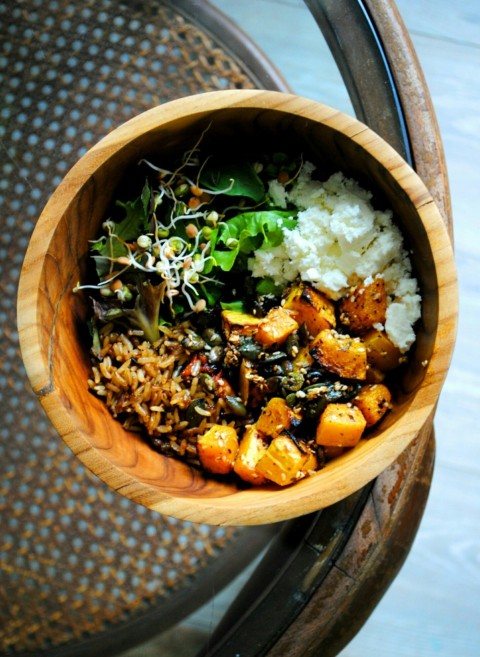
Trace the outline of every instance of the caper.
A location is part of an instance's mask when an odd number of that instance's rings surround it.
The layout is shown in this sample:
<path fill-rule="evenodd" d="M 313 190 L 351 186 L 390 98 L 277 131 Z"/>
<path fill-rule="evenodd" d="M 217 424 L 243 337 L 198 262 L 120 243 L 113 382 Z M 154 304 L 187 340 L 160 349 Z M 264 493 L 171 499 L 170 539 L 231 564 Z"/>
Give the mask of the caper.
<path fill-rule="evenodd" d="M 213 346 L 208 355 L 208 360 L 212 363 L 217 363 L 221 361 L 224 355 L 224 348 L 220 345 L 215 345 L 217 346 Z"/>
<path fill-rule="evenodd" d="M 299 371 L 294 371 L 285 376 L 281 380 L 281 386 L 285 392 L 296 392 L 300 390 L 304 382 L 304 377 Z"/>
<path fill-rule="evenodd" d="M 262 350 L 261 346 L 257 342 L 251 338 L 245 338 L 242 342 L 238 349 L 241 355 L 245 358 L 252 360 L 256 360 L 259 356 Z"/>
<path fill-rule="evenodd" d="M 239 417 L 244 417 L 247 415 L 247 411 L 246 407 L 241 400 L 237 398 L 232 396 L 226 395 L 225 398 L 227 405 L 233 414 Z"/>
<path fill-rule="evenodd" d="M 206 342 L 211 346 L 223 345 L 223 339 L 220 333 L 219 333 L 213 328 L 209 327 L 204 330 L 202 335 Z"/>
<path fill-rule="evenodd" d="M 206 343 L 201 337 L 197 335 L 192 333 L 183 339 L 181 343 L 184 348 L 190 351 L 200 351 L 205 348 Z"/>

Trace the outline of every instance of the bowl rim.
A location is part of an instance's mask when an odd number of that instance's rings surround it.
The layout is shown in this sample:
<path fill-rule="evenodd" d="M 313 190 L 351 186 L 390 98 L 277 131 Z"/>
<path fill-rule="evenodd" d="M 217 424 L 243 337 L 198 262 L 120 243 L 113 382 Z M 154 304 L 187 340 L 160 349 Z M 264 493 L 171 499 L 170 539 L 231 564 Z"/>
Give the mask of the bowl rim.
<path fill-rule="evenodd" d="M 61 437 L 83 464 L 113 489 L 136 502 L 161 513 L 185 520 L 216 525 L 245 525 L 278 522 L 321 509 L 347 497 L 376 477 L 394 461 L 432 418 L 452 357 L 456 334 L 458 305 L 457 283 L 452 244 L 440 213 L 431 195 L 417 174 L 389 144 L 359 120 L 323 103 L 289 93 L 258 90 L 221 90 L 177 99 L 141 113 L 116 128 L 86 152 L 71 169 L 53 193 L 40 216 L 27 249 L 20 276 L 17 303 L 17 319 L 21 354 L 31 386 Z M 286 489 L 255 487 L 221 497 L 175 496 L 131 476 L 96 449 L 73 423 L 58 393 L 51 383 L 50 357 L 41 347 L 37 316 L 42 268 L 59 219 L 96 168 L 104 164 L 119 151 L 145 133 L 185 115 L 221 110 L 226 108 L 274 110 L 319 122 L 344 134 L 383 165 L 402 188 L 411 181 L 420 192 L 417 199 L 411 199 L 432 241 L 432 252 L 438 280 L 438 324 L 443 329 L 437 332 L 431 359 L 426 365 L 423 383 L 410 403 L 409 416 L 400 433 L 391 439 L 389 456 L 376 454 L 378 441 L 363 441 L 357 449 L 354 463 L 355 485 L 341 479 L 337 468 L 327 466 L 314 475 L 295 483 L 295 495 L 283 495 Z M 389 437 L 398 421 L 386 430 Z"/>

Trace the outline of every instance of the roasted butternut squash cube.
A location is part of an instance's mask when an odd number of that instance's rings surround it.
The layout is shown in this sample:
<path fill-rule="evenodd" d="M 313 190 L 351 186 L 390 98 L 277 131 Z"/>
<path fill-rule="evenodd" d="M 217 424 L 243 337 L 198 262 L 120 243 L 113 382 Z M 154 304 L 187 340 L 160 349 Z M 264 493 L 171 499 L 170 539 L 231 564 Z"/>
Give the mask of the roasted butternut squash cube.
<path fill-rule="evenodd" d="M 256 470 L 257 463 L 265 454 L 268 446 L 265 440 L 259 432 L 255 424 L 247 426 L 241 439 L 236 459 L 233 468 L 235 473 L 243 480 L 254 485 L 260 485 L 266 483 L 266 478 Z"/>
<path fill-rule="evenodd" d="M 357 407 L 350 404 L 342 403 L 329 403 L 323 412 L 318 423 L 316 433 L 316 440 L 317 444 L 331 447 L 353 447 L 358 443 L 366 427 L 366 421 L 361 411 Z"/>
<path fill-rule="evenodd" d="M 399 349 L 393 344 L 384 331 L 372 329 L 362 336 L 367 352 L 367 360 L 369 365 L 374 367 L 383 372 L 386 372 L 395 369 L 401 363 L 402 355 Z"/>
<path fill-rule="evenodd" d="M 363 333 L 376 325 L 385 323 L 387 304 L 387 298 L 384 279 L 380 277 L 376 277 L 367 284 L 362 284 L 352 289 L 339 303 L 339 316 L 341 323 L 348 327 L 349 332 L 354 333 Z"/>
<path fill-rule="evenodd" d="M 229 310 L 223 310 L 221 314 L 224 333 L 227 339 L 234 333 L 243 336 L 250 336 L 254 335 L 261 320 L 262 319 L 250 314 Z"/>
<path fill-rule="evenodd" d="M 230 426 L 218 425 L 214 425 L 204 434 L 199 436 L 197 440 L 197 450 L 200 461 L 203 467 L 210 472 L 217 474 L 227 474 L 232 470 L 236 459 L 239 445 L 236 429 Z"/>
<path fill-rule="evenodd" d="M 292 333 L 298 329 L 299 325 L 292 316 L 290 312 L 282 307 L 276 307 L 271 309 L 263 319 L 259 323 L 255 336 L 256 341 L 266 348 L 278 346 L 282 345 Z"/>
<path fill-rule="evenodd" d="M 316 336 L 323 329 L 335 327 L 336 321 L 334 304 L 324 294 L 310 286 L 301 283 L 292 287 L 287 296 L 283 308 L 293 311 L 293 316 L 300 325 L 305 323 L 311 336 Z"/>
<path fill-rule="evenodd" d="M 258 462 L 256 468 L 258 473 L 278 485 L 283 486 L 290 484 L 305 476 L 303 469 L 308 457 L 307 453 L 300 450 L 291 438 L 284 436 L 278 436 L 270 444 L 266 452 Z"/>
<path fill-rule="evenodd" d="M 367 427 L 373 426 L 381 420 L 390 407 L 392 397 L 389 389 L 384 384 L 371 384 L 363 387 L 352 400 L 353 405 L 360 409 L 366 420 Z"/>
<path fill-rule="evenodd" d="M 337 333 L 334 329 L 325 329 L 318 334 L 311 344 L 310 351 L 316 361 L 327 370 L 345 378 L 360 380 L 365 380 L 367 373 L 367 354 L 365 346 L 361 338 Z"/>
<path fill-rule="evenodd" d="M 274 438 L 281 434 L 285 429 L 289 429 L 295 421 L 300 419 L 296 411 L 289 406 L 283 398 L 275 397 L 270 399 L 262 410 L 257 421 L 257 428 L 263 435 Z"/>

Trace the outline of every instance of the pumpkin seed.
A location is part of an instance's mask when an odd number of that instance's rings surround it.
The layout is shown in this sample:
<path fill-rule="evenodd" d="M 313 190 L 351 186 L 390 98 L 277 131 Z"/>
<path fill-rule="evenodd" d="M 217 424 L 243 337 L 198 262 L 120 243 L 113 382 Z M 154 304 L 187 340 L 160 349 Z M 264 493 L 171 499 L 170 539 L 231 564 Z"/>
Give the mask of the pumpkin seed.
<path fill-rule="evenodd" d="M 229 408 L 236 416 L 241 417 L 245 417 L 247 414 L 247 410 L 245 406 L 242 401 L 237 398 L 232 396 L 226 395 L 225 398 L 226 403 Z"/>

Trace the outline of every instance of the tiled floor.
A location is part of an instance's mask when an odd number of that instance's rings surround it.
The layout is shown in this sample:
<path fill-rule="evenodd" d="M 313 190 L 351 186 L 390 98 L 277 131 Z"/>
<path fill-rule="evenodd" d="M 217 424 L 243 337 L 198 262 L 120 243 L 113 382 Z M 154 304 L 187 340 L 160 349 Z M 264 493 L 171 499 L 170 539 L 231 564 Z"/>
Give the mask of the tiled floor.
<path fill-rule="evenodd" d="M 368 655 L 387 657 L 472 657 L 479 655 L 480 629 L 478 610 L 480 606 L 480 446 L 478 425 L 480 418 L 479 352 L 477 339 L 480 304 L 479 177 L 480 171 L 480 1 L 470 0 L 454 3 L 449 0 L 398 0 L 397 4 L 411 34 L 431 91 L 444 143 L 449 171 L 455 224 L 455 236 L 461 303 L 458 343 L 452 367 L 438 409 L 436 424 L 438 449 L 435 475 L 428 506 L 413 548 L 401 572 L 370 619 L 354 640 L 342 652 L 340 657 L 364 657 Z M 352 111 L 340 77 L 302 0 L 214 0 L 214 4 L 232 17 L 251 35 L 283 72 L 295 92 L 324 101 L 346 111 Z M 235 590 L 234 586 L 190 619 L 183 628 L 127 653 L 123 657 L 175 656 L 184 657 L 195 654 L 196 647 L 218 617 Z"/>

